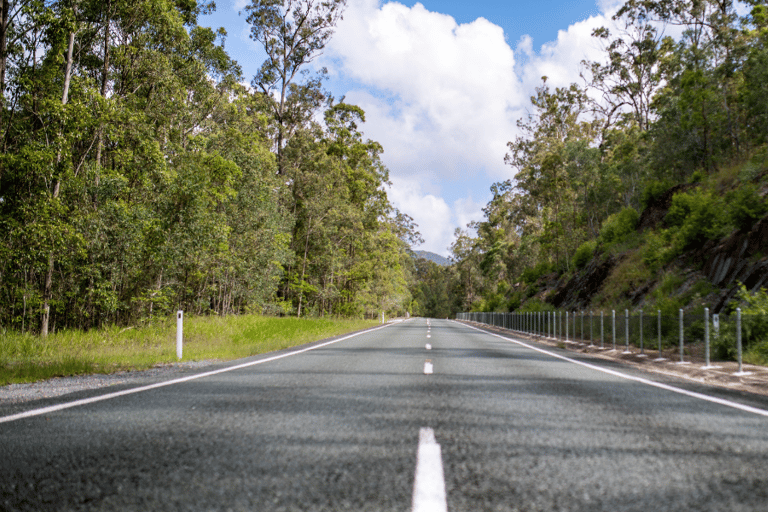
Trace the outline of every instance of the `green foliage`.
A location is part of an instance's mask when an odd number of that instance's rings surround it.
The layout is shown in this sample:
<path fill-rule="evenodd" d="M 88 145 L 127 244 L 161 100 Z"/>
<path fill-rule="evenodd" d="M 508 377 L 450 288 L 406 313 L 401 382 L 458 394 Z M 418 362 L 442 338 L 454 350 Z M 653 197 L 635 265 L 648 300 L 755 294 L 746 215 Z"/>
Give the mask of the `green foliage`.
<path fill-rule="evenodd" d="M 32 382 L 53 377 L 143 369 L 176 361 L 175 334 L 175 321 L 160 319 L 143 327 L 121 329 L 114 326 L 87 331 L 69 330 L 56 332 L 44 340 L 36 336 L 5 330 L 0 337 L 0 386 L 12 383 Z M 236 317 L 184 317 L 184 360 L 229 360 L 286 348 L 372 326 L 375 322 L 361 320 L 276 318 L 263 317 L 258 315 L 244 315 Z"/>
<path fill-rule="evenodd" d="M 551 304 L 537 300 L 528 300 L 517 312 L 534 312 L 555 311 L 556 308 Z"/>
<path fill-rule="evenodd" d="M 726 195 L 726 202 L 731 223 L 738 229 L 743 230 L 749 230 L 757 221 L 763 217 L 768 210 L 768 206 L 763 198 L 759 195 L 756 186 L 749 184 L 745 184 Z"/>
<path fill-rule="evenodd" d="M 543 276 L 552 272 L 553 266 L 549 262 L 543 261 L 538 264 L 532 268 L 527 269 L 523 272 L 521 276 L 521 280 L 525 283 L 529 285 L 533 285 Z"/>
<path fill-rule="evenodd" d="M 597 245 L 595 240 L 589 240 L 580 245 L 574 254 L 572 262 L 574 266 L 578 269 L 583 268 L 593 257 Z"/>
<path fill-rule="evenodd" d="M 665 222 L 674 229 L 676 239 L 675 244 L 680 252 L 691 247 L 700 245 L 709 240 L 717 239 L 725 234 L 728 220 L 722 200 L 711 193 L 701 189 L 691 192 L 682 192 L 674 195 L 670 208 L 665 218 Z"/>
<path fill-rule="evenodd" d="M 669 190 L 670 186 L 668 181 L 664 180 L 654 180 L 649 183 L 645 187 L 640 198 L 640 202 L 643 209 L 656 202 L 663 194 Z"/>
<path fill-rule="evenodd" d="M 648 232 L 645 237 L 645 241 L 641 251 L 643 262 L 651 271 L 655 272 L 665 265 L 673 260 L 679 254 L 674 246 L 671 230 L 662 230 L 658 232 Z"/>
<path fill-rule="evenodd" d="M 639 220 L 639 214 L 634 208 L 628 207 L 615 214 L 610 215 L 602 225 L 600 237 L 603 243 L 608 244 L 623 242 L 628 236 L 636 231 Z"/>
<path fill-rule="evenodd" d="M 0 125 L 0 229 L 6 236 L 0 237 L 0 326 L 21 331 L 45 334 L 65 329 L 98 329 L 113 325 L 140 325 L 181 308 L 189 314 L 228 315 L 262 311 L 277 314 L 372 316 L 383 311 L 401 313 L 411 299 L 407 284 L 406 244 L 419 238 L 411 219 L 394 209 L 386 196 L 388 173 L 380 159 L 383 147 L 363 138 L 358 126 L 364 121 L 364 111 L 354 105 L 336 104 L 322 93 L 321 78 L 307 78 L 302 67 L 326 45 L 345 2 L 327 2 L 298 25 L 292 15 L 301 15 L 308 2 L 291 3 L 253 2 L 247 10 L 253 35 L 267 45 L 268 58 L 254 82 L 266 92 L 279 88 L 282 100 L 244 88 L 241 67 L 224 51 L 224 31 L 197 26 L 197 15 L 205 9 L 189 1 L 79 2 L 76 17 L 69 3 L 58 1 L 30 3 L 12 30 L 14 44 L 7 48 Z M 71 67 L 66 65 L 71 32 L 74 36 Z M 292 47 L 288 60 L 278 58 L 286 49 L 273 36 Z M 283 31 L 291 25 L 299 39 Z M 281 65 L 289 68 L 290 74 L 280 76 Z M 325 127 L 314 120 L 326 118 Z"/>

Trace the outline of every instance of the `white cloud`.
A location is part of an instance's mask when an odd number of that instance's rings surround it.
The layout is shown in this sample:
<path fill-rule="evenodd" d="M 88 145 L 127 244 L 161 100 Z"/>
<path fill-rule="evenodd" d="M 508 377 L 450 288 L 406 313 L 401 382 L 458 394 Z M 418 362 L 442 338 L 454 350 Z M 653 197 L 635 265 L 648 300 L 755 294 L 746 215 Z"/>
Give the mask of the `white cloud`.
<path fill-rule="evenodd" d="M 452 241 L 454 226 L 451 209 L 443 198 L 422 191 L 422 185 L 418 181 L 394 177 L 388 192 L 389 199 L 399 210 L 410 215 L 418 226 L 418 230 L 426 241 L 418 248 L 446 256 L 449 254 L 448 248 Z"/>
<path fill-rule="evenodd" d="M 610 17 L 619 0 L 598 0 L 603 14 L 596 15 L 560 31 L 556 40 L 545 44 L 537 52 L 530 37 L 523 36 L 513 50 L 507 42 L 502 28 L 482 18 L 460 25 L 450 16 L 429 11 L 420 4 L 409 7 L 393 2 L 383 4 L 378 0 L 350 0 L 342 21 L 318 65 L 326 66 L 334 79 L 349 85 L 345 101 L 359 105 L 366 113 L 365 135 L 383 144 L 385 152 L 383 158 L 390 171 L 393 186 L 388 193 L 392 201 L 401 211 L 414 217 L 425 240 L 424 249 L 446 255 L 456 226 L 464 228 L 470 220 L 482 220 L 482 204 L 474 201 L 471 196 L 482 197 L 493 182 L 512 178 L 512 169 L 505 165 L 506 143 L 517 136 L 516 122 L 529 108 L 529 99 L 545 74 L 554 88 L 579 81 L 580 62 L 584 59 L 599 59 L 603 53 L 591 34 L 594 28 L 611 24 Z"/>
<path fill-rule="evenodd" d="M 502 170 L 505 145 L 509 131 L 514 127 L 516 116 L 513 111 L 523 98 L 514 70 L 514 52 L 506 42 L 501 28 L 480 17 L 472 23 L 459 25 L 451 16 L 427 11 L 420 3 L 411 8 L 395 3 L 388 3 L 380 7 L 375 0 L 361 0 L 350 4 L 330 44 L 324 61 L 332 75 L 342 74 L 365 86 L 347 93 L 347 101 L 357 102 L 367 113 L 366 135 L 382 143 L 387 152 L 386 161 L 394 174 L 417 173 L 424 176 L 450 180 L 458 178 L 469 168 L 484 167 L 494 176 Z"/>
<path fill-rule="evenodd" d="M 604 54 L 599 42 L 591 35 L 594 29 L 603 26 L 612 27 L 613 23 L 609 16 L 597 15 L 571 25 L 565 30 L 558 31 L 558 38 L 554 41 L 546 43 L 534 54 L 530 39 L 523 38 L 517 48 L 518 52 L 524 53 L 527 58 L 525 66 L 519 70 L 525 90 L 532 91 L 537 86 L 541 84 L 541 78 L 547 75 L 549 87 L 566 87 L 575 82 L 582 84 L 579 74 L 582 68 L 581 61 L 586 60 L 591 61 L 603 59 Z"/>

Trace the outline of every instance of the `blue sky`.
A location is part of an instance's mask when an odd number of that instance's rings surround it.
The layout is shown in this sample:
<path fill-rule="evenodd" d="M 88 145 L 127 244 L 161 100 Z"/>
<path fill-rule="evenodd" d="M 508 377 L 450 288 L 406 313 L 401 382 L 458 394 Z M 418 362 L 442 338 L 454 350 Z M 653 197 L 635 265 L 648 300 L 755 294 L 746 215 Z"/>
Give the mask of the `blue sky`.
<path fill-rule="evenodd" d="M 454 229 L 483 218 L 481 209 L 490 198 L 489 187 L 495 182 L 512 178 L 515 172 L 503 163 L 507 143 L 517 135 L 516 120 L 525 115 L 530 96 L 545 74 L 553 87 L 579 82 L 579 62 L 583 59 L 598 59 L 602 54 L 590 35 L 595 26 L 608 25 L 617 0 L 544 0 L 523 2 L 435 0 L 396 3 L 377 0 L 349 0 L 345 14 L 323 56 L 313 64 L 327 67 L 331 75 L 326 87 L 338 98 L 346 95 L 346 101 L 361 106 L 366 112 L 365 136 L 381 143 L 393 185 L 387 193 L 396 207 L 415 218 L 425 242 L 420 248 L 448 256 Z M 219 0 L 217 12 L 200 20 L 202 25 L 227 28 L 226 49 L 241 65 L 249 82 L 263 60 L 263 50 L 248 38 L 248 26 L 238 12 L 244 10 L 246 0 Z"/>

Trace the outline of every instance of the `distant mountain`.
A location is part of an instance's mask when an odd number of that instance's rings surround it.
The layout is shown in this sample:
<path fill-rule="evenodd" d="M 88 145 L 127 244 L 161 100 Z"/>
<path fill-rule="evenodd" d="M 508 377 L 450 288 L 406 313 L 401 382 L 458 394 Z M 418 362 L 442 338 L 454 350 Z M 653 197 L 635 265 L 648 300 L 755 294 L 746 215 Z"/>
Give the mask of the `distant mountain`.
<path fill-rule="evenodd" d="M 417 258 L 422 258 L 433 262 L 441 266 L 448 266 L 452 263 L 449 259 L 435 253 L 427 251 L 415 250 L 413 252 Z"/>

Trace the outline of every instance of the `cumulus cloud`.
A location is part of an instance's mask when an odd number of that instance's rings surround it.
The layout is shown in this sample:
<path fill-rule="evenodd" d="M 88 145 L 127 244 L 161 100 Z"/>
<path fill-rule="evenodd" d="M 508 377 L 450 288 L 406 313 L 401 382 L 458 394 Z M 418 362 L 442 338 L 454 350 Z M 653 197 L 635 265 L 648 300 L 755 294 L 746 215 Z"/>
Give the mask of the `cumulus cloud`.
<path fill-rule="evenodd" d="M 395 2 L 383 3 L 379 0 L 350 0 L 344 17 L 318 65 L 326 66 L 334 79 L 346 85 L 346 102 L 357 104 L 366 111 L 365 135 L 382 143 L 393 184 L 388 194 L 395 205 L 416 220 L 425 239 L 424 249 L 446 255 L 455 227 L 465 227 L 470 220 L 482 220 L 481 208 L 490 197 L 488 189 L 493 182 L 511 178 L 513 173 L 503 162 L 507 143 L 517 135 L 516 121 L 529 110 L 529 99 L 545 74 L 551 86 L 565 86 L 579 81 L 580 61 L 600 59 L 601 51 L 591 35 L 593 28 L 611 24 L 610 17 L 619 0 L 600 0 L 598 5 L 602 12 L 561 30 L 556 40 L 535 49 L 531 37 L 523 36 L 512 49 L 502 28 L 483 18 L 461 25 L 450 16 L 430 11 L 418 3 L 410 8 Z"/>
<path fill-rule="evenodd" d="M 330 44 L 324 62 L 333 76 L 344 75 L 363 86 L 349 91 L 346 100 L 356 102 L 369 113 L 366 133 L 383 144 L 388 153 L 386 159 L 394 174 L 407 167 L 409 173 L 450 180 L 459 178 L 466 169 L 481 166 L 490 169 L 503 168 L 503 150 L 507 135 L 516 118 L 513 111 L 523 98 L 514 70 L 514 52 L 506 42 L 502 28 L 482 18 L 461 26 L 450 16 L 429 11 L 419 4 L 409 8 L 397 3 L 378 4 L 376 0 L 361 0 L 350 4 Z"/>
<path fill-rule="evenodd" d="M 603 60 L 603 51 L 600 43 L 591 36 L 594 29 L 603 26 L 611 27 L 614 23 L 606 15 L 597 15 L 571 25 L 565 30 L 559 30 L 557 40 L 543 44 L 538 52 L 534 52 L 530 39 L 523 38 L 517 47 L 517 51 L 525 55 L 527 63 L 518 71 L 525 90 L 531 91 L 537 86 L 541 84 L 541 77 L 546 76 L 551 87 L 566 87 L 575 82 L 581 83 L 579 76 L 582 67 L 581 62 L 585 60 L 590 61 Z"/>
<path fill-rule="evenodd" d="M 388 191 L 388 196 L 391 202 L 400 210 L 410 215 L 418 225 L 425 242 L 420 249 L 448 256 L 448 248 L 453 238 L 453 226 L 451 209 L 443 198 L 424 192 L 420 182 L 412 179 L 393 177 L 391 186 Z"/>

